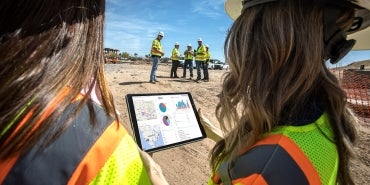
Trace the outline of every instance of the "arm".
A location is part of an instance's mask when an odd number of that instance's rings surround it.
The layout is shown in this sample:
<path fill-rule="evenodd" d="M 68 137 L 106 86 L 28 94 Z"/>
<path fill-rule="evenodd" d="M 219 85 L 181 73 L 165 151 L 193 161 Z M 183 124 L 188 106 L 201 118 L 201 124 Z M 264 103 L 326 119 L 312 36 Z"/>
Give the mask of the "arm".
<path fill-rule="evenodd" d="M 159 48 L 160 48 L 159 43 L 160 45 L 159 41 L 155 40 L 154 40 L 152 44 L 151 51 L 157 53 L 161 53 L 162 57 L 164 54 Z"/>
<path fill-rule="evenodd" d="M 143 151 L 138 148 L 141 158 L 146 169 L 148 173 L 148 175 L 153 185 L 169 185 L 164 176 L 160 166 L 157 164 L 149 154 Z"/>
<path fill-rule="evenodd" d="M 216 142 L 217 142 L 223 139 L 223 137 L 224 137 L 221 129 L 215 126 L 202 114 L 201 109 L 198 109 L 198 113 L 200 118 L 201 123 L 205 130 L 207 137 L 207 138 L 211 139 Z"/>

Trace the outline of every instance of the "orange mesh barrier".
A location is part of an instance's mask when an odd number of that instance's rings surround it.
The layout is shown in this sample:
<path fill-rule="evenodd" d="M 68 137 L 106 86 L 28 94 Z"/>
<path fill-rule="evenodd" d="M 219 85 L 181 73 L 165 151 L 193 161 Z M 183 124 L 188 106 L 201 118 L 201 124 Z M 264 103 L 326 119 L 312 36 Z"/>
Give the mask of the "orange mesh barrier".
<path fill-rule="evenodd" d="M 352 108 L 357 114 L 359 119 L 366 124 L 370 124 L 370 70 L 353 69 L 349 69 L 343 70 L 332 69 L 331 71 L 336 75 L 340 82 L 341 86 L 347 94 L 347 101 Z"/>

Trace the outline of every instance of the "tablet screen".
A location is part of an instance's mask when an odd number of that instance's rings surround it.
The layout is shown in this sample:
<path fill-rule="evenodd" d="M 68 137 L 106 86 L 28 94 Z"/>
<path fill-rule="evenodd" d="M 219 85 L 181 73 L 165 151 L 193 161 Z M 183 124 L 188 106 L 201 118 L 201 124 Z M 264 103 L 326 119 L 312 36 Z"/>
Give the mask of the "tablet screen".
<path fill-rule="evenodd" d="M 200 123 L 198 114 L 192 98 L 190 92 L 184 92 L 180 93 L 167 93 L 145 94 L 130 94 L 126 95 L 126 99 L 130 117 L 131 124 L 133 129 L 136 141 L 141 149 L 147 152 L 153 152 L 185 144 L 191 142 L 197 141 L 206 137 L 204 130 Z"/>

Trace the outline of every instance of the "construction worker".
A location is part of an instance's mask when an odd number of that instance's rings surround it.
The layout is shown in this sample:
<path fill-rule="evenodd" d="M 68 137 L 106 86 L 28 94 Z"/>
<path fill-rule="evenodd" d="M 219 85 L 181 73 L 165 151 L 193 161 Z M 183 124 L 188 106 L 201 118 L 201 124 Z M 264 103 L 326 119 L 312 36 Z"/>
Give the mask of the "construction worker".
<path fill-rule="evenodd" d="M 201 71 L 202 63 L 204 63 L 206 59 L 206 49 L 201 38 L 200 37 L 197 41 L 198 43 L 198 47 L 195 51 L 195 60 L 197 72 L 197 79 L 194 81 L 199 82 L 200 82 L 201 78 Z"/>
<path fill-rule="evenodd" d="M 0 105 L 0 184 L 34 184 L 40 185 L 63 184 L 79 185 L 92 184 L 98 185 L 111 184 L 125 184 L 129 185 L 144 184 L 169 184 L 162 178 L 158 179 L 153 177 L 163 177 L 161 171 L 148 154 L 140 150 L 131 136 L 119 121 L 114 102 L 106 81 L 104 70 L 103 32 L 105 8 L 105 0 L 73 0 L 53 1 L 35 0 L 31 1 L 13 0 L 11 1 L 0 1 L 0 7 L 9 7 L 0 12 L 0 49 L 2 85 L 0 87 L 0 95 L 2 99 Z"/>
<path fill-rule="evenodd" d="M 225 137 L 213 137 L 217 142 L 212 150 L 210 163 L 213 174 L 208 184 L 280 185 L 285 184 L 303 184 L 320 185 L 355 184 L 351 174 L 350 159 L 356 156 L 354 144 L 357 138 L 357 119 L 346 101 L 346 96 L 336 76 L 326 67 L 325 60 L 336 63 L 355 46 L 355 40 L 346 38 L 360 36 L 368 42 L 363 42 L 370 50 L 370 27 L 370 1 L 362 0 L 226 0 L 225 9 L 228 15 L 235 21 L 226 35 L 225 53 L 230 69 L 225 76 L 216 111 L 216 116 L 222 130 L 217 133 L 226 133 Z M 215 136 L 209 132 L 217 127 L 208 127 L 205 119 L 201 119 L 208 136 Z M 361 30 L 362 34 L 350 35 Z"/>
<path fill-rule="evenodd" d="M 164 56 L 164 52 L 162 50 L 162 46 L 160 42 L 163 38 L 164 37 L 164 33 L 163 32 L 159 32 L 156 38 L 153 40 L 151 49 L 152 65 L 150 76 L 150 78 L 149 82 L 155 84 L 156 82 L 160 82 L 156 79 L 156 72 L 158 67 L 158 63 L 159 63 L 161 57 Z"/>
<path fill-rule="evenodd" d="M 179 78 L 177 74 L 177 69 L 180 63 L 180 59 L 179 44 L 180 43 L 176 42 L 172 51 L 171 60 L 172 60 L 172 64 L 170 78 Z"/>
<path fill-rule="evenodd" d="M 210 60 L 210 58 L 211 54 L 209 50 L 209 46 L 206 44 L 205 43 L 206 51 L 206 55 L 205 59 L 206 58 L 204 62 L 202 64 L 203 71 L 204 77 L 202 80 L 206 82 L 210 81 L 209 80 L 209 76 L 208 67 Z"/>
<path fill-rule="evenodd" d="M 187 48 L 184 52 L 185 62 L 184 60 L 183 70 L 183 74 L 182 78 L 186 78 L 186 69 L 189 68 L 190 75 L 189 79 L 190 81 L 193 77 L 193 61 L 194 53 L 192 49 L 192 45 L 188 43 Z"/>

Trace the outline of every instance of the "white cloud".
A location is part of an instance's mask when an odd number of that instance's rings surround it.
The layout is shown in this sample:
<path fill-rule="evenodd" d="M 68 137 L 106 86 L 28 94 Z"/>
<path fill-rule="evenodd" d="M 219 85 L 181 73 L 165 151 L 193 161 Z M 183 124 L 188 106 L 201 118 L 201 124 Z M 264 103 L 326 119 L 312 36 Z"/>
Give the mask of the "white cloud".
<path fill-rule="evenodd" d="M 210 18 L 214 18 L 214 19 L 222 15 L 220 9 L 223 8 L 224 0 L 205 0 L 201 1 L 196 1 L 192 4 L 193 8 L 193 12 L 196 13 L 201 14 Z"/>
<path fill-rule="evenodd" d="M 144 55 L 149 53 L 150 47 L 152 41 L 156 36 L 159 31 L 164 31 L 166 36 L 166 31 L 170 31 L 175 30 L 170 26 L 142 18 L 137 18 L 133 16 L 120 15 L 114 11 L 110 11 L 112 12 L 107 12 L 106 16 L 107 22 L 106 20 L 105 30 L 104 47 L 115 48 L 120 50 L 120 52 L 128 52 L 131 54 L 137 53 L 140 55 Z"/>

